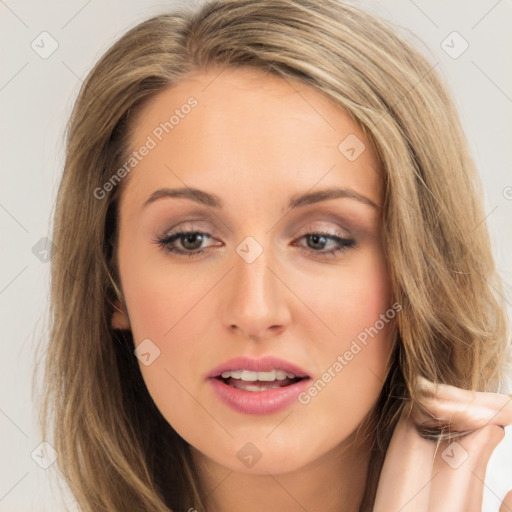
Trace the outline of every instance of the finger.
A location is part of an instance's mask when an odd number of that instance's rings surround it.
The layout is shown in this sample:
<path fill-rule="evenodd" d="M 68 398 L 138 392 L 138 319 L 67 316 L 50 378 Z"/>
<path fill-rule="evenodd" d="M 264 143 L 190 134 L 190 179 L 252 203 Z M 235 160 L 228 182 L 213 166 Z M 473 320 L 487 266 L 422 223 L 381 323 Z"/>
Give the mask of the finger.
<path fill-rule="evenodd" d="M 512 490 L 510 490 L 506 495 L 500 507 L 499 512 L 512 512 Z"/>
<path fill-rule="evenodd" d="M 487 425 L 464 437 L 450 443 L 444 441 L 434 460 L 433 475 L 436 477 L 432 480 L 429 512 L 452 512 L 456 510 L 463 510 L 467 512 L 481 512 L 485 477 L 488 462 L 493 451 L 506 434 L 501 426 L 493 425 Z"/>
<path fill-rule="evenodd" d="M 450 423 L 454 430 L 461 431 L 468 431 L 477 429 L 489 424 L 505 426 L 512 424 L 512 396 L 498 393 L 480 392 L 465 390 L 444 384 L 435 384 L 419 376 L 417 382 L 420 395 L 420 400 L 423 410 L 417 409 L 415 418 L 418 424 L 437 426 L 441 423 Z"/>
<path fill-rule="evenodd" d="M 396 426 L 387 451 L 380 477 L 374 504 L 373 512 L 427 512 L 431 477 L 435 448 L 435 442 L 420 437 L 413 422 L 403 414 Z"/>

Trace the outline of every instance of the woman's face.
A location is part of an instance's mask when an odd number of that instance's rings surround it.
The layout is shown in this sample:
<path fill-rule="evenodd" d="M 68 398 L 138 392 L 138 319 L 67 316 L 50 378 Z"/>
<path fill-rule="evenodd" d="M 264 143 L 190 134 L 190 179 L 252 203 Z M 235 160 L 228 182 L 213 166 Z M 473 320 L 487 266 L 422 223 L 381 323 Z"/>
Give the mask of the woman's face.
<path fill-rule="evenodd" d="M 118 263 L 126 307 L 113 315 L 113 327 L 131 328 L 142 374 L 150 395 L 166 420 L 198 453 L 234 471 L 275 473 L 295 470 L 344 445 L 371 408 L 381 391 L 392 346 L 392 295 L 380 236 L 379 215 L 383 196 L 381 175 L 368 139 L 348 115 L 319 92 L 295 80 L 286 80 L 251 69 L 216 70 L 196 74 L 152 99 L 138 117 L 130 143 L 135 155 L 121 199 Z M 326 189 L 341 191 L 337 197 L 316 195 Z M 214 377 L 223 371 L 246 371 L 227 375 L 226 380 Z M 295 382 L 287 372 L 300 377 L 301 369 L 309 378 Z M 172 189 L 184 189 L 186 194 L 170 195 Z M 248 361 L 229 362 L 242 356 Z"/>

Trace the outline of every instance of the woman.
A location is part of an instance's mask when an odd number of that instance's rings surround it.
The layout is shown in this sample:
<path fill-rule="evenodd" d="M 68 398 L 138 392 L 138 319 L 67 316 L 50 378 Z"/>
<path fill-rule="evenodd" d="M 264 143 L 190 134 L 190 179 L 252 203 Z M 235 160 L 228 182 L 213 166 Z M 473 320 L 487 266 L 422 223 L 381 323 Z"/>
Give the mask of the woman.
<path fill-rule="evenodd" d="M 480 510 L 486 463 L 512 419 L 511 397 L 497 392 L 508 347 L 505 320 L 474 169 L 453 103 L 430 64 L 384 22 L 340 1 L 220 0 L 145 21 L 125 34 L 97 63 L 82 87 L 69 123 L 67 157 L 56 209 L 54 242 L 58 250 L 52 260 L 52 328 L 41 422 L 45 439 L 53 428 L 62 471 L 82 510 L 120 511 L 345 510 Z"/>

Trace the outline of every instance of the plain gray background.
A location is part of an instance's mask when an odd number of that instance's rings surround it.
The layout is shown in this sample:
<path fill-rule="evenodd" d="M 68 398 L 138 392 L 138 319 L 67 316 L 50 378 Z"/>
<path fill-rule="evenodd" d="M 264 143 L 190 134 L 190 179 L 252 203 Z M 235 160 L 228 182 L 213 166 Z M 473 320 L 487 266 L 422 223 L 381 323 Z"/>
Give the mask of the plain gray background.
<path fill-rule="evenodd" d="M 0 130 L 2 185 L 0 191 L 1 255 L 0 293 L 2 340 L 0 399 L 1 457 L 0 478 L 0 511 L 61 511 L 55 485 L 55 465 L 43 470 L 30 456 L 42 440 L 36 424 L 30 391 L 34 356 L 38 340 L 46 336 L 49 262 L 45 262 L 40 240 L 51 235 L 51 217 L 64 156 L 64 127 L 82 81 L 102 53 L 125 31 L 144 19 L 172 8 L 175 3 L 137 0 L 101 2 L 97 0 L 49 1 L 44 2 L 0 0 L 0 44 L 1 60 L 0 93 L 1 117 Z M 512 261 L 512 178 L 511 174 L 512 50 L 512 2 L 505 0 L 422 0 L 363 0 L 357 3 L 403 26 L 405 35 L 427 54 L 454 92 L 462 120 L 485 188 L 486 220 L 490 229 L 497 266 L 506 284 L 505 297 L 511 305 Z M 512 485 L 512 429 L 508 427 L 506 437 L 492 456 L 486 481 L 484 512 L 498 511 L 499 500 Z M 51 44 L 59 44 L 54 52 L 42 59 L 41 52 L 51 50 Z M 32 47 L 44 38 L 44 51 L 39 42 L 39 53 Z M 74 502 L 69 495 L 65 501 Z"/>

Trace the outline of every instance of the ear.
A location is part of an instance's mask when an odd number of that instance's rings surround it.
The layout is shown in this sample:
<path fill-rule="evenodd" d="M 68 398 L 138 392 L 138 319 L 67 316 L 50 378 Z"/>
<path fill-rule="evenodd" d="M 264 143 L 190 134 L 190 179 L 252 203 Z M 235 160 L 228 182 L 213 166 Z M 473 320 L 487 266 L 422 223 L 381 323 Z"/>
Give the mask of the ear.
<path fill-rule="evenodd" d="M 128 315 L 126 309 L 125 305 L 117 298 L 114 304 L 116 306 L 111 319 L 111 325 L 113 329 L 128 330 L 131 328 Z"/>

